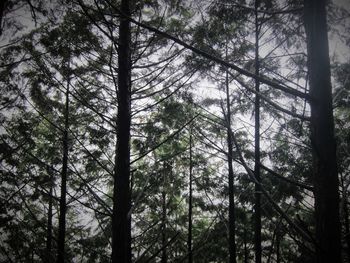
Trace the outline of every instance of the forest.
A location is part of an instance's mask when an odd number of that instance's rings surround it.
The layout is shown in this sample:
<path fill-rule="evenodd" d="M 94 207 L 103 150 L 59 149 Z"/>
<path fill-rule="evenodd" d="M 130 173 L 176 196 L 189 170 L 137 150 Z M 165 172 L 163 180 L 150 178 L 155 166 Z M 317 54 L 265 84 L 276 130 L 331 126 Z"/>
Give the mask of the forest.
<path fill-rule="evenodd" d="M 333 263 L 350 262 L 350 38 L 350 3 L 340 0 L 1 0 L 0 8 L 0 262 L 31 262 L 194 263 L 280 263 L 284 262 L 309 263 Z"/>

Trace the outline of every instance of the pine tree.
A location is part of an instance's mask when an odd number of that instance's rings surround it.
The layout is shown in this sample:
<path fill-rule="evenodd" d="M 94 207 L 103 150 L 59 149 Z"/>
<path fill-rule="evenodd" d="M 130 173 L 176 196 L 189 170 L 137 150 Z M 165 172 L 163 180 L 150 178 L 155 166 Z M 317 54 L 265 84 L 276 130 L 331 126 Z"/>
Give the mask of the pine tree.
<path fill-rule="evenodd" d="M 336 154 L 336 145 L 334 135 L 334 126 L 332 104 L 332 89 L 330 77 L 330 68 L 325 1 L 305 1 L 305 27 L 307 35 L 308 59 L 308 63 L 310 87 L 310 93 L 312 100 L 310 103 L 311 109 L 311 140 L 313 152 L 313 173 L 315 204 L 316 234 L 317 247 L 316 245 L 317 262 L 341 262 L 341 241 L 339 211 L 339 195 L 338 190 L 339 186 L 337 169 Z"/>

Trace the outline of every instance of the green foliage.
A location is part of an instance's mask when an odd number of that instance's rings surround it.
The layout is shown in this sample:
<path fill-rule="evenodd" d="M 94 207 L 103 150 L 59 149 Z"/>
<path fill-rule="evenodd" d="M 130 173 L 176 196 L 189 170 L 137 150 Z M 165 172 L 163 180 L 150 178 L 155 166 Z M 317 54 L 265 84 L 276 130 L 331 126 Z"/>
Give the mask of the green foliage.
<path fill-rule="evenodd" d="M 5 17 L 4 35 L 14 42 L 0 48 L 0 83 L 1 87 L 0 104 L 2 111 L 0 115 L 0 229 L 1 235 L 0 260 L 16 262 L 43 262 L 47 254 L 46 242 L 49 232 L 49 207 L 52 206 L 52 255 L 57 253 L 58 208 L 66 95 L 69 100 L 69 147 L 66 240 L 67 262 L 110 262 L 112 227 L 113 189 L 115 165 L 116 133 L 122 123 L 116 123 L 119 96 L 118 77 L 119 27 L 121 16 L 117 11 L 120 1 L 62 2 L 60 7 L 51 1 L 48 6 L 42 1 L 8 1 Z M 132 65 L 131 110 L 131 184 L 132 252 L 134 261 L 145 262 L 159 252 L 167 241 L 177 236 L 166 248 L 168 262 L 186 261 L 187 252 L 189 173 L 192 166 L 193 178 L 193 233 L 192 242 L 195 262 L 226 262 L 228 257 L 228 200 L 226 108 L 225 95 L 227 69 L 196 54 L 184 51 L 170 40 L 131 24 Z M 254 32 L 252 28 L 254 1 L 216 1 L 210 2 L 163 0 L 133 1 L 132 15 L 136 20 L 170 34 L 210 54 L 248 70 L 254 73 Z M 261 104 L 261 162 L 277 173 L 279 177 L 261 169 L 262 186 L 289 218 L 307 232 L 314 233 L 313 194 L 294 182 L 313 186 L 311 148 L 308 123 L 284 114 L 262 99 Z M 258 6 L 261 39 L 260 74 L 281 84 L 301 90 L 307 76 L 304 36 L 301 12 L 273 15 L 274 11 L 300 8 L 301 1 L 275 1 L 261 0 Z M 231 127 L 240 149 L 233 147 L 237 257 L 238 262 L 250 262 L 254 260 L 253 245 L 254 241 L 253 224 L 254 185 L 238 158 L 241 153 L 252 170 L 254 161 L 253 140 L 254 94 L 246 89 L 242 82 L 253 89 L 255 82 L 229 69 L 228 80 L 232 120 Z M 314 245 L 302 238 L 280 215 L 266 198 L 262 198 L 262 233 L 264 260 L 277 261 L 278 250 L 282 262 L 312 262 Z M 335 125 L 338 147 L 338 167 L 342 182 L 342 203 L 348 201 L 350 128 L 349 93 L 349 63 L 333 65 L 335 87 L 333 96 Z M 263 95 L 279 105 L 296 113 L 309 114 L 308 106 L 304 107 L 304 102 L 267 85 L 261 85 L 260 90 Z M 36 11 L 38 22 L 20 35 L 7 37 L 10 33 L 21 32 L 23 24 L 9 15 L 17 9 Z M 333 9 L 330 19 L 335 19 L 338 13 Z M 160 253 L 150 262 L 159 262 Z M 213 93 L 205 87 L 218 87 Z"/>

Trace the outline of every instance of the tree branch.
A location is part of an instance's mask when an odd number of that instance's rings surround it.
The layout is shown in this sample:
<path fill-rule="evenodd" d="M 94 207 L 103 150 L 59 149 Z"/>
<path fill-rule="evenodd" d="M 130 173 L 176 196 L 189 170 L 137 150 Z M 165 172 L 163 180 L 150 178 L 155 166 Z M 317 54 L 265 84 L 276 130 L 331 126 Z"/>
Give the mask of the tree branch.
<path fill-rule="evenodd" d="M 157 34 L 173 41 L 187 49 L 195 53 L 215 62 L 226 67 L 234 70 L 241 74 L 259 81 L 274 88 L 285 92 L 295 96 L 309 100 L 311 100 L 311 97 L 305 93 L 287 86 L 283 86 L 263 76 L 259 76 L 249 71 L 239 67 L 234 64 L 225 61 L 213 55 L 209 54 L 204 51 L 197 48 L 167 33 L 153 27 L 137 21 L 131 17 L 125 15 L 116 7 L 109 1 L 106 2 L 119 14 L 134 24 L 137 25 Z"/>

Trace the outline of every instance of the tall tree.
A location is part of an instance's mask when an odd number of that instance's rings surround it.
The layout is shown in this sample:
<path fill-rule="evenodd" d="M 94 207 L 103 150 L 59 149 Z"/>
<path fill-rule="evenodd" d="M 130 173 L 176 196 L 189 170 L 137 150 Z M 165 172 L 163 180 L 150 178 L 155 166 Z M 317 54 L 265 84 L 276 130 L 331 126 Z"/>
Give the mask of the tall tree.
<path fill-rule="evenodd" d="M 261 237 L 261 191 L 260 187 L 261 183 L 260 172 L 260 97 L 256 93 L 255 98 L 255 103 L 254 107 L 255 115 L 254 138 L 255 142 L 254 147 L 254 175 L 256 180 L 255 187 L 254 213 L 254 238 L 255 260 L 256 263 L 261 263 L 262 250 Z M 258 9 L 260 5 L 260 0 L 255 0 L 254 6 L 255 28 L 255 60 L 254 58 L 255 75 L 259 76 L 260 67 L 259 56 L 259 38 L 261 25 L 259 24 Z M 255 79 L 255 91 L 260 93 L 260 81 L 257 79 Z"/>
<path fill-rule="evenodd" d="M 326 0 L 304 0 L 305 15 L 305 26 L 307 38 L 308 64 L 311 102 L 311 140 L 313 155 L 313 172 L 315 207 L 316 229 L 316 250 L 317 262 L 321 263 L 330 262 L 341 262 L 341 238 L 340 229 L 338 181 L 336 154 L 336 144 L 334 134 L 334 126 L 332 102 L 332 92 L 328 40 L 327 31 Z"/>
<path fill-rule="evenodd" d="M 192 132 L 192 124 L 189 130 L 189 186 L 188 207 L 188 237 L 187 241 L 188 251 L 188 263 L 192 263 L 193 261 L 192 240 L 192 223 L 193 217 L 192 219 L 193 209 L 193 162 L 192 155 L 193 151 Z"/>
<path fill-rule="evenodd" d="M 114 180 L 113 203 L 112 230 L 112 263 L 127 263 L 131 262 L 131 210 L 130 175 L 130 136 L 131 114 L 131 51 L 130 47 L 131 43 L 131 32 L 129 19 L 121 17 L 119 28 L 118 55 L 118 84 L 117 97 L 118 103 L 117 124 L 117 140 L 115 158 Z M 131 15 L 129 0 L 121 0 L 121 12 L 127 16 Z"/>

